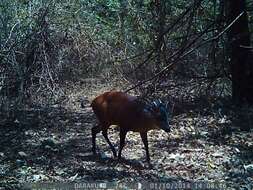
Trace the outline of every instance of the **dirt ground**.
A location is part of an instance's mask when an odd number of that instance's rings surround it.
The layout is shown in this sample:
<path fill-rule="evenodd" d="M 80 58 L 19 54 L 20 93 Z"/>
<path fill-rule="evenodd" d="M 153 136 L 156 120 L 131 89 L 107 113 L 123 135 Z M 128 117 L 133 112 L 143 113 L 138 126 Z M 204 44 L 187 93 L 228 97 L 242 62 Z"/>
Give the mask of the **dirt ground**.
<path fill-rule="evenodd" d="M 116 184 L 126 184 L 130 182 L 186 182 L 207 182 L 218 185 L 215 189 L 253 189 L 253 135 L 252 131 L 242 131 L 238 126 L 238 121 L 234 123 L 235 112 L 225 112 L 202 110 L 195 109 L 174 114 L 170 123 L 172 131 L 168 134 L 160 130 L 153 130 L 148 133 L 151 166 L 145 162 L 145 153 L 141 139 L 138 133 L 128 133 L 122 155 L 123 159 L 119 161 L 113 156 L 101 133 L 97 137 L 97 145 L 99 149 L 99 155 L 94 156 L 91 151 L 91 129 L 97 121 L 90 107 L 90 102 L 94 97 L 102 92 L 112 88 L 99 81 L 95 84 L 94 81 L 84 83 L 69 89 L 65 99 L 57 104 L 44 107 L 33 105 L 24 110 L 10 112 L 8 119 L 3 112 L 0 117 L 0 189 L 17 189 L 25 183 L 50 182 L 88 182 L 92 181 L 109 182 Z M 109 132 L 109 137 L 117 149 L 119 144 L 119 131 L 113 127 Z M 80 107 L 80 101 L 84 101 L 84 108 Z"/>

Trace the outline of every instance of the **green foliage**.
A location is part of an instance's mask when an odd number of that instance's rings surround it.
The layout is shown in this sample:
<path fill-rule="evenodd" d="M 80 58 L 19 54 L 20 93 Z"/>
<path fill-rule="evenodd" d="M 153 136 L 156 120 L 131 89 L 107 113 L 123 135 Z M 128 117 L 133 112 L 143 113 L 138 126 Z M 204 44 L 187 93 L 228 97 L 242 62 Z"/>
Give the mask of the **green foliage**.
<path fill-rule="evenodd" d="M 5 73 L 9 73 L 22 83 L 23 78 L 26 77 L 36 76 L 40 80 L 48 77 L 54 78 L 59 76 L 60 71 L 67 70 L 70 74 L 79 76 L 75 71 L 97 70 L 108 67 L 107 62 L 133 56 L 151 49 L 155 49 L 153 56 L 145 66 L 149 64 L 151 72 L 146 75 L 153 74 L 167 65 L 172 60 L 168 59 L 174 52 L 185 53 L 184 47 L 195 50 L 194 45 L 200 42 L 213 37 L 221 32 L 225 25 L 224 12 L 222 12 L 221 3 L 224 1 L 215 1 L 200 0 L 188 1 L 184 0 L 172 1 L 160 0 L 162 1 L 146 0 L 71 0 L 0 0 L 0 63 L 5 70 L 0 70 L 0 74 L 2 78 Z M 221 40 L 211 47 L 204 47 L 198 48 L 190 54 L 189 60 L 181 60 L 186 63 L 181 68 L 186 67 L 186 72 L 191 72 L 204 77 L 210 73 L 209 70 L 217 71 L 224 62 L 225 46 Z M 55 76 L 49 72 L 47 77 L 38 77 L 39 73 L 45 72 L 42 67 L 45 62 L 50 69 L 58 67 Z M 132 68 L 144 61 L 145 55 L 139 57 L 135 60 L 127 62 Z M 34 52 L 36 61 L 27 64 L 28 61 Z M 214 66 L 204 63 L 213 63 L 223 59 L 224 60 Z M 82 64 L 86 66 L 81 69 L 77 67 L 73 69 L 77 64 Z M 157 62 L 162 66 L 157 68 Z M 207 29 L 209 29 L 201 35 L 200 34 Z M 141 80 L 144 76 L 141 74 Z M 63 68 L 66 64 L 68 67 Z M 160 55 L 162 51 L 163 56 Z"/>
<path fill-rule="evenodd" d="M 89 34 L 93 34 L 92 38 L 95 40 L 103 40 L 115 47 L 120 48 L 126 48 L 126 52 L 130 52 L 142 51 L 153 46 L 153 33 L 155 28 L 157 27 L 156 12 L 154 5 L 154 1 L 148 0 L 140 0 L 136 1 L 130 0 L 102 0 L 86 1 L 82 0 L 68 1 L 55 1 L 45 0 L 41 1 L 35 0 L 17 0 L 11 1 L 3 0 L 0 2 L 1 20 L 1 30 L 0 39 L 2 43 L 6 39 L 7 39 L 13 26 L 16 25 L 13 32 L 20 34 L 16 37 L 21 37 L 36 29 L 36 16 L 39 11 L 44 9 L 48 9 L 48 16 L 47 21 L 54 30 L 63 31 L 67 31 L 71 33 L 84 31 Z M 168 25 L 189 6 L 189 1 L 179 0 L 181 1 L 165 1 L 165 12 L 166 16 L 165 24 Z M 203 1 L 203 10 L 198 12 L 195 20 L 196 24 L 192 27 L 197 27 L 196 30 L 201 30 L 204 21 L 209 20 L 214 17 L 212 16 L 213 12 L 211 8 L 214 5 L 209 1 Z M 170 34 L 175 37 L 181 33 Z"/>

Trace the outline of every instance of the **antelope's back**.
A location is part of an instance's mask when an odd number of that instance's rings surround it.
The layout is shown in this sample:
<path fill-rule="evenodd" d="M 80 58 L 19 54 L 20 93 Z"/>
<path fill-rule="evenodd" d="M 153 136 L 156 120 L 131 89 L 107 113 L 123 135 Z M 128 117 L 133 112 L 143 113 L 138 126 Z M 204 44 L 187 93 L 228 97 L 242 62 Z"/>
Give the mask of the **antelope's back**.
<path fill-rule="evenodd" d="M 97 97 L 92 101 L 91 106 L 94 112 L 98 118 L 101 122 L 106 122 L 112 124 L 118 124 L 120 123 L 122 119 L 122 115 L 128 114 L 128 113 L 132 111 L 128 109 L 130 108 L 131 110 L 131 105 L 137 98 L 133 96 L 128 95 L 125 93 L 117 91 L 110 91 L 102 94 Z"/>
<path fill-rule="evenodd" d="M 144 111 L 145 107 L 145 103 L 139 100 L 135 96 L 131 96 L 125 93 L 117 91 L 110 91 L 103 94 L 97 97 L 93 100 L 91 105 L 95 114 L 98 118 L 101 123 L 107 125 L 118 125 L 128 131 L 144 132 L 149 130 L 158 128 L 154 118 L 151 114 Z"/>

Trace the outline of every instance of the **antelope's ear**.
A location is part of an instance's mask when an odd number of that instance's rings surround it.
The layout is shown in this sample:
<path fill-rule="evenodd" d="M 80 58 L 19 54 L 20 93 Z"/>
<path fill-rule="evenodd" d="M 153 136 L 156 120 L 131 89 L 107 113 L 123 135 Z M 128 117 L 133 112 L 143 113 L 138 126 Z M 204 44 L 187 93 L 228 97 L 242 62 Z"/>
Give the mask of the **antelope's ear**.
<path fill-rule="evenodd" d="M 166 109 L 169 110 L 169 106 L 170 106 L 169 102 L 166 102 Z"/>
<path fill-rule="evenodd" d="M 156 99 L 155 102 L 154 100 L 152 104 L 156 107 L 160 107 L 162 103 L 162 101 L 160 99 Z"/>
<path fill-rule="evenodd" d="M 157 107 L 158 107 L 158 104 L 156 100 L 152 102 L 152 106 Z"/>

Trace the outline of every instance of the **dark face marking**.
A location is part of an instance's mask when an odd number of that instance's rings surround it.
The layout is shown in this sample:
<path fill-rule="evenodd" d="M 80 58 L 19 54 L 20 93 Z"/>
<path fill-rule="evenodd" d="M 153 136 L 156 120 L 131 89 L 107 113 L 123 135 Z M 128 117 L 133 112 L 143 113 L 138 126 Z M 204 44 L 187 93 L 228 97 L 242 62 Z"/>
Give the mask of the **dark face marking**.
<path fill-rule="evenodd" d="M 155 112 L 155 116 L 159 124 L 159 127 L 165 131 L 166 132 L 170 132 L 169 119 L 168 112 L 166 108 L 166 107 L 167 106 L 160 101 L 155 101 L 153 104 Z"/>

